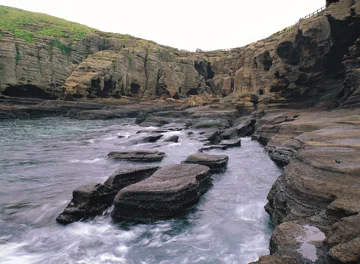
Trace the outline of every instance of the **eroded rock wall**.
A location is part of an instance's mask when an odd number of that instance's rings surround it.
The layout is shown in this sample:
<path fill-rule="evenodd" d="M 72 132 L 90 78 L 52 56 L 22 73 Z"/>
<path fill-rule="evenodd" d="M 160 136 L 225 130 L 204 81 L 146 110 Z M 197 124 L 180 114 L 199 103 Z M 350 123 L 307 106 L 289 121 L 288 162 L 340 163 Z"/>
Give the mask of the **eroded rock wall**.
<path fill-rule="evenodd" d="M 360 31 L 360 2 L 351 0 L 330 1 L 326 10 L 272 35 L 267 38 L 240 48 L 207 52 L 187 52 L 129 36 L 93 31 L 80 41 L 72 42 L 67 38 L 35 37 L 33 42 L 28 42 L 5 31 L 1 32 L 0 45 L 0 90 L 3 94 L 12 96 L 31 95 L 47 98 L 62 98 L 66 93 L 76 98 L 117 97 L 124 95 L 142 98 L 171 97 L 176 99 L 206 92 L 220 96 L 229 101 L 240 101 L 267 106 L 309 107 L 314 105 L 351 107 L 358 106 L 359 82 L 358 63 Z"/>

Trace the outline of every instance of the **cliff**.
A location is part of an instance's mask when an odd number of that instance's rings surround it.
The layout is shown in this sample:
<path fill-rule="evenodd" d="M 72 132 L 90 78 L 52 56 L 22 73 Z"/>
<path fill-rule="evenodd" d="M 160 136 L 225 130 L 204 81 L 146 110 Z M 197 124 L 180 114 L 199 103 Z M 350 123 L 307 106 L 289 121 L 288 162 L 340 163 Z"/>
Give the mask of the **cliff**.
<path fill-rule="evenodd" d="M 225 101 L 250 104 L 255 102 L 262 106 L 274 106 L 307 107 L 317 105 L 330 107 L 339 106 L 348 107 L 357 105 L 358 83 L 357 59 L 360 34 L 359 17 L 359 2 L 348 0 L 343 0 L 328 6 L 325 11 L 278 32 L 267 38 L 243 47 L 224 51 L 197 52 L 193 53 L 164 46 L 127 35 L 104 33 L 88 27 L 49 16 L 6 7 L 0 7 L 1 16 L 0 25 L 1 30 L 0 47 L 0 90 L 4 95 L 47 98 L 63 98 L 68 95 L 78 98 L 112 97 L 117 98 L 123 95 L 146 99 L 161 97 L 176 99 L 205 92 L 225 97 Z"/>

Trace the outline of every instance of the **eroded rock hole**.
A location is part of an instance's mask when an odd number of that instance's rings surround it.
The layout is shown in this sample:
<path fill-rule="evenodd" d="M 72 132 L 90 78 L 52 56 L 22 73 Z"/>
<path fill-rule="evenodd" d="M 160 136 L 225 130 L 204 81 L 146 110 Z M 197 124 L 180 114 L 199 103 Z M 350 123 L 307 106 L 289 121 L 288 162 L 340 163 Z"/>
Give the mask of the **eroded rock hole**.
<path fill-rule="evenodd" d="M 194 63 L 194 67 L 201 76 L 202 76 L 207 80 L 214 78 L 214 72 L 212 71 L 211 64 L 210 62 L 202 61 L 195 61 Z"/>
<path fill-rule="evenodd" d="M 133 95 L 138 95 L 140 91 L 140 85 L 134 82 L 132 82 L 130 86 L 130 93 Z"/>
<path fill-rule="evenodd" d="M 289 41 L 285 41 L 285 42 L 280 43 L 277 48 L 276 51 L 279 57 L 285 62 L 289 64 L 293 64 L 293 65 L 297 64 L 300 60 L 300 56 L 298 51 L 294 48 L 293 43 Z"/>
<path fill-rule="evenodd" d="M 198 95 L 198 90 L 196 88 L 192 88 L 188 90 L 190 91 L 187 92 L 187 96 L 196 95 Z"/>
<path fill-rule="evenodd" d="M 263 62 L 264 69 L 265 71 L 269 71 L 273 63 L 273 61 L 271 57 L 269 52 L 267 50 L 264 55 Z"/>
<path fill-rule="evenodd" d="M 208 78 L 206 79 L 213 79 L 215 74 L 212 70 L 211 65 L 211 64 L 209 61 L 207 64 L 207 76 Z"/>
<path fill-rule="evenodd" d="M 99 78 L 97 79 L 92 79 L 91 82 L 91 88 L 97 90 L 101 89 L 100 88 L 100 80 Z"/>
<path fill-rule="evenodd" d="M 116 84 L 115 80 L 114 82 L 110 77 L 109 79 L 105 79 L 104 82 L 104 86 L 102 95 L 105 97 L 111 96 L 109 95 L 112 93 L 115 88 Z"/>
<path fill-rule="evenodd" d="M 36 86 L 32 85 L 19 85 L 17 86 L 11 86 L 5 89 L 2 93 L 4 95 L 12 97 L 13 97 L 36 98 L 52 100 L 52 99 L 56 99 L 56 97 L 46 92 L 40 88 Z"/>

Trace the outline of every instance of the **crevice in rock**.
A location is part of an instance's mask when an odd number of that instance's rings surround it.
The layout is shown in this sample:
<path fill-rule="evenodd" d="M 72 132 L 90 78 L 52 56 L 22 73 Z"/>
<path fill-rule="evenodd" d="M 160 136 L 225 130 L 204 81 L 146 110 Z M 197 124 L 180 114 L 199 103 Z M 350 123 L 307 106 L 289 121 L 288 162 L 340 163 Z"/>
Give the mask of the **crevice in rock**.
<path fill-rule="evenodd" d="M 144 96 L 148 88 L 148 76 L 147 65 L 148 55 L 148 51 L 147 49 L 144 59 L 144 69 L 145 77 L 146 77 L 144 90 L 142 96 Z"/>
<path fill-rule="evenodd" d="M 131 95 L 136 96 L 139 94 L 140 90 L 140 85 L 135 82 L 131 82 L 130 89 L 130 91 Z"/>
<path fill-rule="evenodd" d="M 293 43 L 289 41 L 285 41 L 285 42 L 280 43 L 277 47 L 276 51 L 278 55 L 284 62 L 289 64 L 294 65 L 298 64 L 300 60 L 300 55 L 298 51 L 295 48 Z"/>
<path fill-rule="evenodd" d="M 57 97 L 46 92 L 42 89 L 34 85 L 27 84 L 29 85 L 24 85 L 10 86 L 5 89 L 2 93 L 4 95 L 12 97 L 36 98 L 51 100 L 57 99 L 55 98 Z"/>
<path fill-rule="evenodd" d="M 102 92 L 101 92 L 100 96 L 105 97 L 110 97 L 114 90 L 116 86 L 116 81 L 113 81 L 111 77 L 107 77 L 109 78 L 105 78 L 104 83 L 104 87 Z"/>
<path fill-rule="evenodd" d="M 266 51 L 263 56 L 264 56 L 263 59 L 263 63 L 264 69 L 265 71 L 269 71 L 273 63 L 273 61 L 270 55 L 269 51 Z"/>
<path fill-rule="evenodd" d="M 214 85 L 213 86 L 213 81 L 212 79 L 214 78 L 215 74 L 212 69 L 211 67 L 211 63 L 210 62 L 202 61 L 195 61 L 194 63 L 194 67 L 198 73 L 200 75 L 204 77 L 206 85 L 210 87 L 212 89 Z"/>

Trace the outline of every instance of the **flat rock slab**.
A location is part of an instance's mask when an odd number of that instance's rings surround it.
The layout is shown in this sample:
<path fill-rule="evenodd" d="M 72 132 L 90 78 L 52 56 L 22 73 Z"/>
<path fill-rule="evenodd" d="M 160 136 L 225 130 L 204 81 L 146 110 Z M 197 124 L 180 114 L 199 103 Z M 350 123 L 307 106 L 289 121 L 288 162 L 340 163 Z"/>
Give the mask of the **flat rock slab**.
<path fill-rule="evenodd" d="M 134 150 L 134 151 L 114 152 L 110 152 L 108 155 L 109 158 L 119 160 L 137 161 L 142 162 L 153 162 L 160 161 L 164 158 L 165 154 L 164 152 L 155 151 L 151 150 Z"/>
<path fill-rule="evenodd" d="M 226 150 L 227 148 L 227 146 L 221 145 L 206 145 L 208 146 L 199 149 L 200 152 L 211 150 L 215 149 Z"/>
<path fill-rule="evenodd" d="M 104 184 L 88 184 L 80 187 L 73 191 L 73 197 L 71 201 L 65 209 L 56 219 L 60 224 L 68 224 L 85 219 L 91 218 L 102 214 L 106 209 L 112 205 L 115 196 L 121 189 L 150 177 L 158 168 L 158 166 L 144 166 L 140 167 L 123 168 L 115 172 L 106 180 Z"/>
<path fill-rule="evenodd" d="M 111 215 L 114 219 L 121 220 L 127 220 L 141 222 L 146 222 L 170 218 L 185 213 L 187 209 L 197 202 L 201 196 L 211 187 L 209 168 L 205 166 L 192 164 L 178 164 L 174 165 L 168 165 L 163 167 L 158 170 L 150 177 L 145 180 L 129 186 L 121 190 L 116 196 L 114 200 L 114 209 Z"/>
<path fill-rule="evenodd" d="M 134 167 L 122 168 L 116 171 L 105 181 L 104 186 L 106 186 L 114 192 L 115 192 L 114 197 L 121 189 L 130 185 L 138 182 L 144 180 L 152 175 L 159 167 L 157 166 L 142 166 L 140 167 Z"/>
<path fill-rule="evenodd" d="M 241 146 L 241 140 L 239 139 L 231 139 L 227 140 L 222 140 L 219 144 L 219 145 L 224 146 L 226 146 L 228 148 L 234 147 L 238 147 Z"/>
<path fill-rule="evenodd" d="M 208 166 L 211 170 L 212 172 L 216 172 L 224 170 L 226 168 L 228 160 L 228 156 L 224 155 L 213 155 L 202 153 L 196 153 L 189 156 L 188 156 L 186 160 L 181 163 L 186 164 L 196 164 Z"/>

